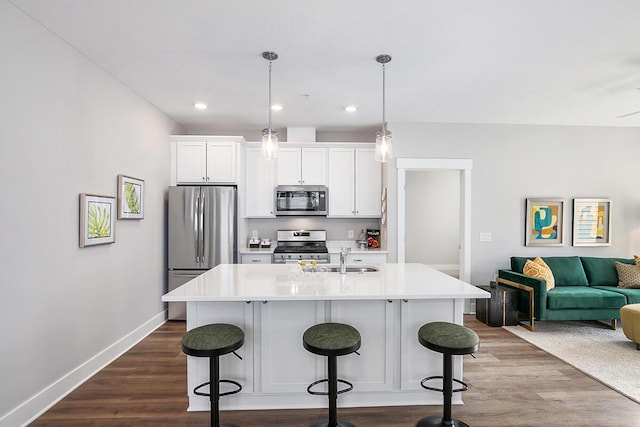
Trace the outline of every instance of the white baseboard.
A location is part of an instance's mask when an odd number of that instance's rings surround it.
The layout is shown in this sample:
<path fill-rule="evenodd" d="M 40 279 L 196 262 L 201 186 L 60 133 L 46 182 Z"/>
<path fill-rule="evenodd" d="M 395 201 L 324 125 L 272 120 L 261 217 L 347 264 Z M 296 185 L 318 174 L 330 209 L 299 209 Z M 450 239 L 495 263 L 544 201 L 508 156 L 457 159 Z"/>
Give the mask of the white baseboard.
<path fill-rule="evenodd" d="M 0 427 L 26 426 L 96 373 L 105 367 L 134 346 L 164 323 L 167 317 L 166 310 L 152 318 L 107 348 L 39 392 L 0 418 Z"/>

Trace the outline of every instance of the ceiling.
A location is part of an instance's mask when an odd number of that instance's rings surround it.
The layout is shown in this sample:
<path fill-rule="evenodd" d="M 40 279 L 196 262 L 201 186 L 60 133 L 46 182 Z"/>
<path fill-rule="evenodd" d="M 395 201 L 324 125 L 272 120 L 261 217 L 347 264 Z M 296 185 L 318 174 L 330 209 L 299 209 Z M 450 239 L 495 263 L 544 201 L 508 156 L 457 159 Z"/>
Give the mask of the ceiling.
<path fill-rule="evenodd" d="M 32 0 L 8 0 L 180 124 L 190 133 L 258 132 L 268 124 L 268 62 L 262 58 L 262 51 L 273 50 L 280 56 L 273 64 L 273 101 L 285 108 L 272 114 L 272 128 L 315 127 L 320 132 L 374 132 L 382 121 L 382 68 L 374 59 L 380 54 L 390 54 L 393 59 L 386 67 L 386 117 L 389 122 L 444 122 L 626 126 L 640 126 L 640 113 L 623 118 L 616 117 L 640 110 L 640 2 L 633 0 L 451 0 Z M 360 107 L 356 113 L 346 113 L 342 108 L 350 103 Z M 209 104 L 206 111 L 194 110 L 196 100 Z"/>

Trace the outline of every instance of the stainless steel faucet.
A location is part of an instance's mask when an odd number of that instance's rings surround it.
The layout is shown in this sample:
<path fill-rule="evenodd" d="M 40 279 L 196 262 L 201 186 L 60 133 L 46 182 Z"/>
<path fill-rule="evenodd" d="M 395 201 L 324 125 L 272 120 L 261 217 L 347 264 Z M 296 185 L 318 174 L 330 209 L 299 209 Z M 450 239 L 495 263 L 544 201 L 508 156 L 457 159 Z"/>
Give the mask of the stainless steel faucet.
<path fill-rule="evenodd" d="M 351 252 L 351 247 L 346 247 L 348 248 L 341 248 L 340 255 L 340 269 L 339 273 L 342 274 L 346 274 L 346 258 L 347 254 Z"/>

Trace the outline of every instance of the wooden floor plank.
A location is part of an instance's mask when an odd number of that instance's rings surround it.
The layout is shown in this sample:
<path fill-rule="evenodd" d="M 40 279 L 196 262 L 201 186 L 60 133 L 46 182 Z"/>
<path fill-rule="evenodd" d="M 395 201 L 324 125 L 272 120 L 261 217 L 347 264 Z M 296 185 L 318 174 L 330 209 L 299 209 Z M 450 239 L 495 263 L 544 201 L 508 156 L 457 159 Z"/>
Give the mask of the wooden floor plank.
<path fill-rule="evenodd" d="M 479 322 L 472 316 L 465 316 L 465 323 L 479 334 L 481 342 L 477 358 L 465 357 L 465 380 L 471 388 L 463 394 L 465 404 L 453 406 L 453 415 L 475 427 L 490 426 L 640 426 L 640 405 L 574 368 L 503 329 L 489 327 Z M 185 331 L 185 322 L 169 321 L 136 346 L 86 382 L 36 420 L 30 425 L 59 427 L 90 426 L 208 426 L 209 412 L 187 412 L 186 381 L 186 358 L 180 351 L 180 340 Z M 427 415 L 441 415 L 443 406 L 413 406 L 364 408 L 339 408 L 339 416 L 361 427 L 414 427 L 417 420 Z M 222 422 L 234 423 L 242 427 L 306 427 L 326 417 L 326 410 L 318 409 L 299 410 L 223 411 L 221 415 Z"/>

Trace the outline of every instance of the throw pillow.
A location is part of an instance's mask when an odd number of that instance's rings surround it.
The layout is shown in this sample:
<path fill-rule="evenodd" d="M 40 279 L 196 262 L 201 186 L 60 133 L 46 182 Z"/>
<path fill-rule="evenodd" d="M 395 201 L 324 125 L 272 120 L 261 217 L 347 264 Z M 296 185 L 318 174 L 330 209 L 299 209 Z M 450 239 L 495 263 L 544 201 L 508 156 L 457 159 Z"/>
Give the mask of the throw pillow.
<path fill-rule="evenodd" d="M 636 265 L 628 264 L 621 263 L 616 261 L 615 265 L 618 275 L 618 288 L 640 288 L 640 266 Z"/>
<path fill-rule="evenodd" d="M 541 279 L 546 280 L 546 285 L 547 291 L 555 287 L 555 282 L 553 274 L 551 270 L 545 262 L 539 257 L 537 257 L 533 260 L 527 260 L 523 269 L 523 274 L 533 277 Z"/>
<path fill-rule="evenodd" d="M 640 256 L 636 255 L 634 255 L 635 263 L 636 265 L 640 266 Z"/>

